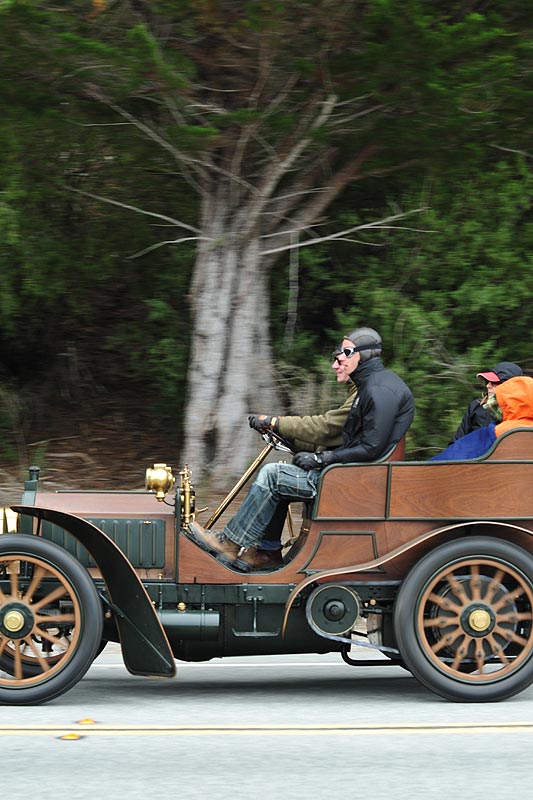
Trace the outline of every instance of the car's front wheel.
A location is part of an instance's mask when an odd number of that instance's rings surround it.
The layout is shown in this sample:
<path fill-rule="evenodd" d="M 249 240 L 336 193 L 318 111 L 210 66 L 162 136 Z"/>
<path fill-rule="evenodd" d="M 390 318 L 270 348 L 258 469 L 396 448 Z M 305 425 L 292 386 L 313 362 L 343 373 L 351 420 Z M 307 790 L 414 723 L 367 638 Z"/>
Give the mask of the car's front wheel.
<path fill-rule="evenodd" d="M 409 670 L 427 687 L 447 699 L 468 702 L 498 701 L 514 695 L 528 687 L 533 681 L 533 560 L 530 554 L 514 544 L 497 538 L 477 536 L 449 542 L 434 550 L 419 561 L 404 580 L 396 599 L 394 610 L 394 633 L 401 654 Z"/>
<path fill-rule="evenodd" d="M 81 564 L 64 549 L 53 543 L 36 536 L 20 534 L 0 536 L 0 704 L 27 705 L 42 703 L 57 697 L 69 689 L 83 677 L 96 655 L 102 639 L 103 616 L 101 603 L 91 578 Z"/>

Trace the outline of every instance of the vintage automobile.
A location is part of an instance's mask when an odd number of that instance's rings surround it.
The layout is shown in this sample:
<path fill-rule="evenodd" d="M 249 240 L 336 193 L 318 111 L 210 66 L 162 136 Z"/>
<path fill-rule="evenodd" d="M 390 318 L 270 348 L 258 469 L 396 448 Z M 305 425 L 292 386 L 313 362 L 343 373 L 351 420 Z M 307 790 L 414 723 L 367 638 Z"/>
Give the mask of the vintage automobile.
<path fill-rule="evenodd" d="M 504 433 L 481 459 L 458 462 L 402 461 L 401 446 L 377 463 L 333 465 L 323 471 L 317 499 L 304 509 L 300 532 L 285 549 L 282 568 L 244 573 L 223 564 L 187 537 L 186 526 L 195 514 L 195 495 L 188 466 L 175 478 L 169 466 L 157 463 L 147 470 L 146 492 L 41 491 L 38 468 L 31 467 L 21 503 L 5 514 L 7 531 L 0 536 L 0 704 L 33 705 L 54 699 L 78 683 L 108 641 L 120 642 L 126 668 L 135 675 L 173 677 L 177 661 L 200 661 L 223 656 L 338 652 L 349 665 L 402 665 L 427 688 L 450 700 L 475 702 L 503 700 L 523 690 L 533 682 L 533 428 L 524 428 Z M 272 433 L 260 455 L 205 525 L 211 528 L 271 450 L 284 444 Z M 369 658 L 353 658 L 353 643 L 368 650 Z"/>

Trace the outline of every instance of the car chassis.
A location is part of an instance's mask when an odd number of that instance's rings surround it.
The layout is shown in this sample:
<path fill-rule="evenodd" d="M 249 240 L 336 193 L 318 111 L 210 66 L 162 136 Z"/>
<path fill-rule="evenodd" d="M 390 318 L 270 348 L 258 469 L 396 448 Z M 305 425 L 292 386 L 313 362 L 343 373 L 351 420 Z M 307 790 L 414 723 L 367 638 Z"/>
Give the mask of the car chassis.
<path fill-rule="evenodd" d="M 452 701 L 481 702 L 502 700 L 527 688 L 533 682 L 533 505 L 530 498 L 533 481 L 533 429 L 517 429 L 502 435 L 483 458 L 459 462 L 403 461 L 403 443 L 377 463 L 332 465 L 322 472 L 316 500 L 305 506 L 300 534 L 286 547 L 281 569 L 244 573 L 225 565 L 186 536 L 187 524 L 196 516 L 195 495 L 188 466 L 180 472 L 177 486 L 171 467 L 157 463 L 147 471 L 147 490 L 136 492 L 41 491 L 38 468 L 32 466 L 20 504 L 12 507 L 17 523 L 0 536 L 0 704 L 29 705 L 50 701 L 78 683 L 108 641 L 120 642 L 125 667 L 134 675 L 174 677 L 177 661 L 198 661 L 227 656 L 339 652 L 349 665 L 402 665 L 429 689 Z M 281 438 L 269 433 L 263 451 L 205 525 L 211 528 L 272 449 L 285 446 Z M 369 658 L 352 658 L 353 644 L 367 649 Z"/>

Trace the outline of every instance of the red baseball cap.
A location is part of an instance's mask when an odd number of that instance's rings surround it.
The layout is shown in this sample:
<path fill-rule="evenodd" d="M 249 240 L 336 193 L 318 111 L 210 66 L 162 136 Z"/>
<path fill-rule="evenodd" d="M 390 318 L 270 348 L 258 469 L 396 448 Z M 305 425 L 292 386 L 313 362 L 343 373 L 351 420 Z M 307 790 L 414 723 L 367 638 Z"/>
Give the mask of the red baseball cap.
<path fill-rule="evenodd" d="M 477 376 L 478 378 L 482 378 L 488 382 L 495 383 L 500 383 L 501 381 L 499 377 L 496 373 L 492 371 L 478 373 Z"/>

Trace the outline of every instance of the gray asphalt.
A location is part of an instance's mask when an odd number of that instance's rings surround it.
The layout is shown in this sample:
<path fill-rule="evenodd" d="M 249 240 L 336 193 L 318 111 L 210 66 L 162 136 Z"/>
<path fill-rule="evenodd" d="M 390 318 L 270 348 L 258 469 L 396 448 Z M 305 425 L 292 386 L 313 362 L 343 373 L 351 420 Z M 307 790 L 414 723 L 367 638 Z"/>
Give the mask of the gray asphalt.
<path fill-rule="evenodd" d="M 530 800 L 533 741 L 533 689 L 499 704 L 453 704 L 428 692 L 400 667 L 353 668 L 344 664 L 338 655 L 266 657 L 217 660 L 203 664 L 178 664 L 178 677 L 169 681 L 133 677 L 124 670 L 117 645 L 109 645 L 82 681 L 66 695 L 40 707 L 0 707 L 0 751 L 12 777 L 16 797 L 61 798 L 91 798 L 103 792 L 110 797 L 134 799 L 174 794 L 179 798 L 234 798 L 258 796 L 282 798 L 347 796 L 357 798 L 444 798 L 448 793 L 473 800 L 511 796 L 515 800 Z"/>

